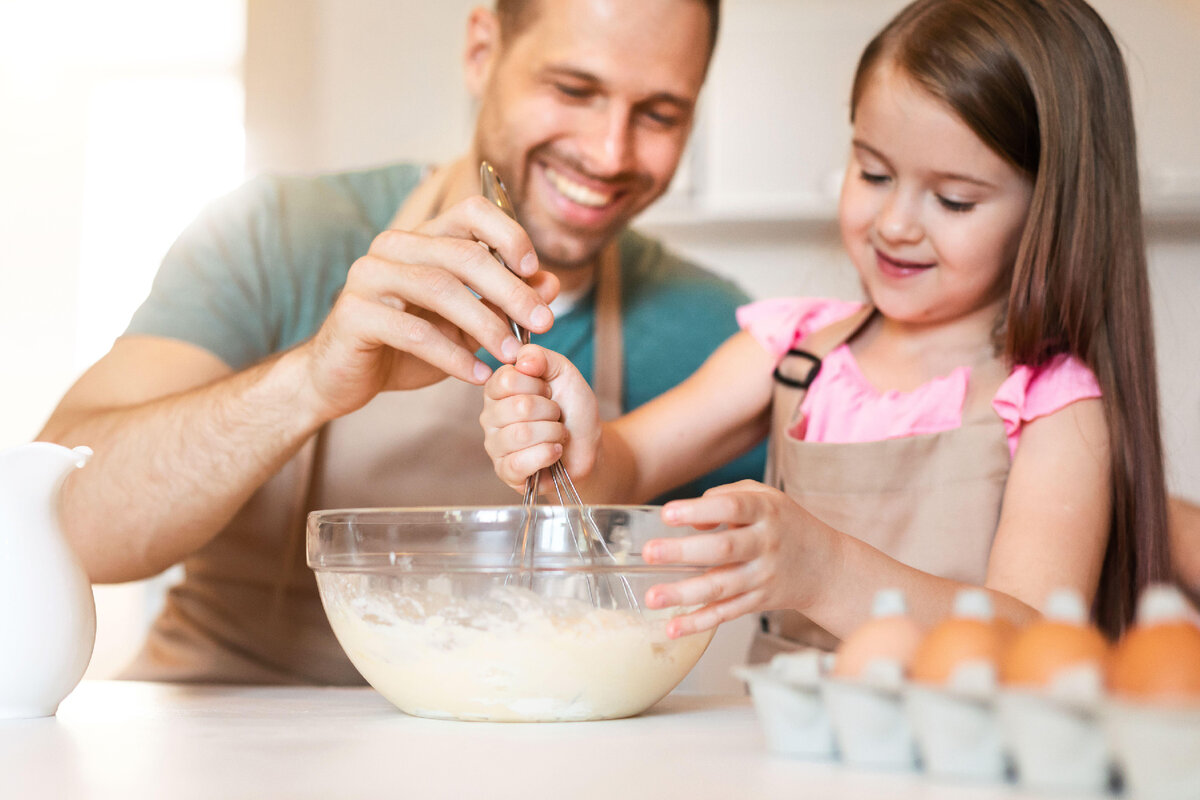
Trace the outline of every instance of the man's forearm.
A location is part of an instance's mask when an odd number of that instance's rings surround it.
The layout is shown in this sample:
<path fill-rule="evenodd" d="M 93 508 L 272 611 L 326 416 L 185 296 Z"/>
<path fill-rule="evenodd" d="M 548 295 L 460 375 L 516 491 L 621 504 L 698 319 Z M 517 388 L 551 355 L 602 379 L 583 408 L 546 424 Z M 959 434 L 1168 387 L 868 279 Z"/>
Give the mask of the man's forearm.
<path fill-rule="evenodd" d="M 174 564 L 209 541 L 256 490 L 290 458 L 321 423 L 303 396 L 305 362 L 296 350 L 210 384 L 131 407 L 82 413 L 51 421 L 40 438 L 73 445 L 87 444 L 96 454 L 85 469 L 75 472 L 64 485 L 61 510 L 64 527 L 93 582 L 117 582 L 148 577 Z"/>

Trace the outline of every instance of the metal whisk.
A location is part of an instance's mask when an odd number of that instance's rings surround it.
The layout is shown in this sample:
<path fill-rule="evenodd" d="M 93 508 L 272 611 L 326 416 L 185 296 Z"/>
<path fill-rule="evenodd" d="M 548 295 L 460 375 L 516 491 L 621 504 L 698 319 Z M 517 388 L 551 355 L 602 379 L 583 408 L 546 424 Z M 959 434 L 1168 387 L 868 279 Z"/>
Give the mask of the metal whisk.
<path fill-rule="evenodd" d="M 564 507 L 564 521 L 577 553 L 586 565 L 608 565 L 617 563 L 589 510 L 583 503 L 567 471 L 560 461 L 555 462 L 549 469 L 554 491 L 560 505 Z M 513 561 L 520 563 L 525 582 L 530 580 L 536 547 L 535 510 L 542 469 L 527 478 L 523 499 L 525 513 L 523 526 L 514 548 Z M 640 611 L 638 600 L 627 579 L 619 575 L 620 591 L 615 591 L 609 576 L 601 571 L 599 585 L 589 577 L 588 584 L 593 605 L 608 605 Z M 515 221 L 516 213 L 500 178 L 489 162 L 483 161 L 480 168 L 482 194 Z M 530 343 L 530 332 L 509 317 L 510 328 L 522 345 Z M 576 525 L 572 520 L 572 509 L 577 510 L 580 524 Z M 492 254 L 504 264 L 503 260 L 493 249 Z M 606 603 L 602 597 L 601 592 L 608 597 Z"/>

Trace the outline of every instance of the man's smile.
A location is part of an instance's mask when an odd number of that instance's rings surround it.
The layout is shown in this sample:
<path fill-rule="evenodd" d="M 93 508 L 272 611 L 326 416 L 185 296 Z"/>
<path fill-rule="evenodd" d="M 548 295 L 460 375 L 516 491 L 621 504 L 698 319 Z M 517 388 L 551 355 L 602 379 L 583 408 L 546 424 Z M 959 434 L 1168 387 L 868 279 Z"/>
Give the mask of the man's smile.
<path fill-rule="evenodd" d="M 599 208 L 610 204 L 616 196 L 617 192 L 613 191 L 605 192 L 596 190 L 571 179 L 552 167 L 546 165 L 545 170 L 546 177 L 558 192 L 573 202 L 591 208 Z"/>

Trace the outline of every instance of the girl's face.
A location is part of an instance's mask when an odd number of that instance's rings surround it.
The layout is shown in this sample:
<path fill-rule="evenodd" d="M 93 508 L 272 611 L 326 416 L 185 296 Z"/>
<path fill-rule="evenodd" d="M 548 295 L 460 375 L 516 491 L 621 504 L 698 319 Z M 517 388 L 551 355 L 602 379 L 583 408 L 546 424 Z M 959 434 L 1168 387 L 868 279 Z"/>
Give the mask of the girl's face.
<path fill-rule="evenodd" d="M 890 64 L 877 66 L 855 110 L 853 148 L 844 179 L 839 214 L 843 242 L 872 301 L 888 319 L 914 325 L 938 324 L 978 317 L 990 327 L 1002 306 L 1032 196 L 1032 180 L 984 144 L 948 107 Z"/>

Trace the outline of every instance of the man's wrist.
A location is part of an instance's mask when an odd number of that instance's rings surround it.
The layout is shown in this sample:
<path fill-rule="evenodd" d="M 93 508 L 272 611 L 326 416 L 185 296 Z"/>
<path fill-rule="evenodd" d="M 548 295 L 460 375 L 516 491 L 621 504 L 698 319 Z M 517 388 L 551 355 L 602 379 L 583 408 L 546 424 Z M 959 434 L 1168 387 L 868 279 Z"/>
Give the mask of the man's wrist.
<path fill-rule="evenodd" d="M 258 401 L 275 405 L 286 420 L 287 428 L 295 430 L 303 439 L 337 416 L 312 383 L 309 372 L 308 360 L 301 346 L 284 352 L 266 365 L 264 372 L 253 391 Z"/>

